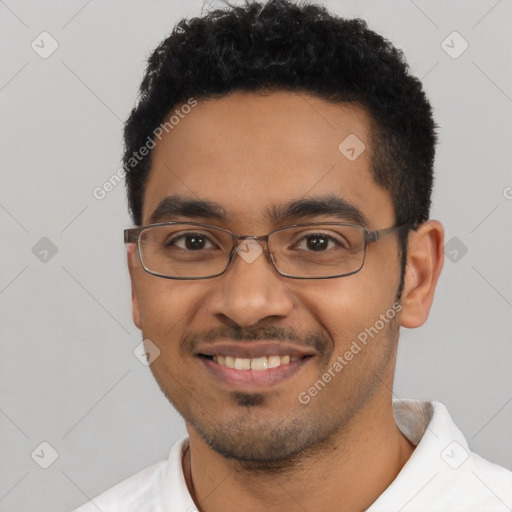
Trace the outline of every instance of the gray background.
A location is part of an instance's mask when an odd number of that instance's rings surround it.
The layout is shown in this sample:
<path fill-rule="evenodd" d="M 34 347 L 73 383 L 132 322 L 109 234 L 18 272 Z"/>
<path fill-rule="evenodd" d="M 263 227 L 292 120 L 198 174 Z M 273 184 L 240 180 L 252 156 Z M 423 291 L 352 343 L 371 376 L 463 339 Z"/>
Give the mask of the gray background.
<path fill-rule="evenodd" d="M 0 299 L 2 356 L 0 362 L 0 507 L 1 511 L 67 511 L 151 463 L 166 458 L 171 445 L 185 433 L 182 421 L 161 394 L 148 370 L 132 355 L 141 335 L 132 324 L 122 228 L 130 225 L 121 184 L 100 201 L 93 197 L 93 189 L 103 184 L 120 166 L 122 122 L 133 105 L 148 53 L 182 16 L 200 13 L 203 1 L 73 1 L 61 2 L 0 0 L 0 36 L 1 42 L 0 91 L 1 146 L 0 228 L 3 251 L 0 267 Z M 423 328 L 402 333 L 395 389 L 396 396 L 444 401 L 475 452 L 511 469 L 512 384 L 510 335 L 512 326 L 511 158 L 512 78 L 510 73 L 512 1 L 377 1 L 347 2 L 332 0 L 325 4 L 338 14 L 361 17 L 403 49 L 414 73 L 423 80 L 441 130 L 436 168 L 437 176 L 432 217 L 441 220 L 451 241 L 430 320 Z M 456 30 L 470 45 L 457 59 L 447 54 L 441 43 Z M 60 46 L 45 60 L 30 47 L 33 40 L 48 51 L 51 42 L 38 34 L 47 30 Z M 463 42 L 453 35 L 445 44 L 453 54 L 461 51 Z M 52 451 L 40 442 L 47 441 L 59 455 L 46 471 L 38 465 L 51 462 Z"/>

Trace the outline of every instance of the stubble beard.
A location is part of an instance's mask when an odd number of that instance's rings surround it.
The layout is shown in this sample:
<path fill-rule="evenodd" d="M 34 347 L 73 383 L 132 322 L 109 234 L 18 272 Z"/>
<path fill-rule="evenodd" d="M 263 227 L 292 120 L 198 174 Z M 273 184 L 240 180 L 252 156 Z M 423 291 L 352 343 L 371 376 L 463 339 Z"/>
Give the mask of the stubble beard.
<path fill-rule="evenodd" d="M 276 419 L 261 418 L 257 411 L 264 411 L 268 399 L 263 393 L 249 393 L 233 392 L 230 397 L 234 406 L 241 410 L 235 421 L 218 421 L 214 424 L 210 421 L 213 416 L 197 414 L 189 407 L 175 402 L 161 386 L 162 391 L 185 420 L 216 453 L 233 462 L 243 471 L 271 474 L 290 472 L 322 454 L 331 455 L 334 436 L 338 445 L 343 445 L 343 439 L 350 437 L 351 423 L 355 415 L 365 407 L 385 380 L 390 371 L 394 370 L 399 330 L 398 317 L 387 324 L 385 332 L 381 332 L 378 338 L 373 339 L 371 343 L 386 343 L 384 349 L 371 367 L 362 372 L 355 387 L 355 392 L 321 414 L 297 402 L 293 404 Z M 312 400 L 317 400 L 322 398 L 316 397 Z"/>

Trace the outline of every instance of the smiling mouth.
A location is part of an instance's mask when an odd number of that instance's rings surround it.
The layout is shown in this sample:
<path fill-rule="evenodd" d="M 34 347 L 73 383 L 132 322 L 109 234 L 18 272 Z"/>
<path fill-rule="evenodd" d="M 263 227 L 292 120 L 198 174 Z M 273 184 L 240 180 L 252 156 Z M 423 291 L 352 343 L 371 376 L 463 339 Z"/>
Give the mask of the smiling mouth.
<path fill-rule="evenodd" d="M 314 355 L 276 355 L 278 354 L 250 358 L 225 355 L 219 353 L 215 354 L 198 354 L 198 359 L 202 362 L 203 366 L 214 379 L 231 390 L 252 392 L 256 389 L 269 388 L 290 378 L 302 369 L 309 365 L 310 361 L 314 359 Z"/>
<path fill-rule="evenodd" d="M 210 356 L 201 354 L 200 356 L 213 361 L 223 367 L 244 371 L 250 370 L 263 371 L 267 371 L 271 369 L 280 367 L 311 356 L 306 356 L 302 357 L 286 355 L 272 355 L 253 358 L 244 358 L 231 356 L 217 355 Z"/>

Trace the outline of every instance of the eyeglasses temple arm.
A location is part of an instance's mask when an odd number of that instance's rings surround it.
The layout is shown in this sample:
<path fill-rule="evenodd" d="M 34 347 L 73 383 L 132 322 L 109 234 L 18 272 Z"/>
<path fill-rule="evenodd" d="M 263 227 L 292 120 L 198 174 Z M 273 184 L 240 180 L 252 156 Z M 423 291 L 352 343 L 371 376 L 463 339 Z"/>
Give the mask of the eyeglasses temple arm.
<path fill-rule="evenodd" d="M 404 225 L 395 226 L 374 231 L 366 231 L 367 235 L 367 242 L 373 242 L 377 241 L 386 236 L 400 231 L 404 229 L 409 229 L 411 228 L 410 224 L 402 224 Z"/>
<path fill-rule="evenodd" d="M 130 243 L 136 243 L 138 238 L 139 233 L 139 229 L 135 228 L 130 228 L 132 229 L 125 229 L 124 232 L 124 242 L 125 244 Z"/>

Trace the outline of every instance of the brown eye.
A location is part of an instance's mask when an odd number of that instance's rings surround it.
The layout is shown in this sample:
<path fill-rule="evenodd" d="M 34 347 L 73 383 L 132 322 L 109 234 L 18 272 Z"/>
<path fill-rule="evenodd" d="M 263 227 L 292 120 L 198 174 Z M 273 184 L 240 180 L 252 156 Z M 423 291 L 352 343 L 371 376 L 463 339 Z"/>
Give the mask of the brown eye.
<path fill-rule="evenodd" d="M 197 251 L 214 247 L 209 238 L 204 235 L 200 233 L 185 233 L 175 237 L 170 240 L 166 243 L 166 246 L 171 247 L 175 247 L 181 249 L 192 251 Z"/>
<path fill-rule="evenodd" d="M 313 235 L 307 237 L 307 245 L 308 249 L 315 251 L 322 251 L 328 248 L 329 241 L 328 237 L 321 235 Z"/>

